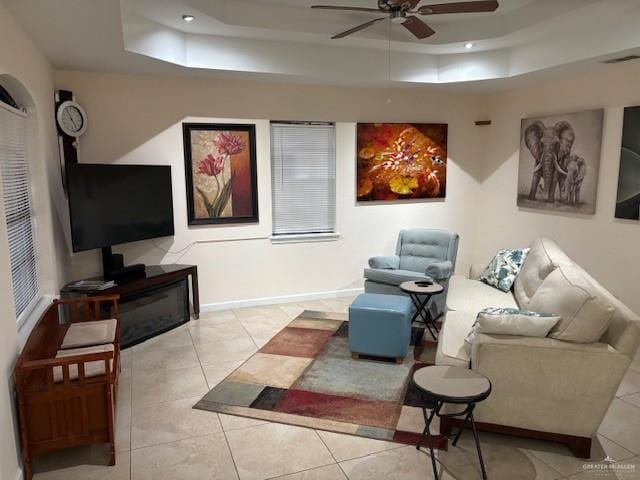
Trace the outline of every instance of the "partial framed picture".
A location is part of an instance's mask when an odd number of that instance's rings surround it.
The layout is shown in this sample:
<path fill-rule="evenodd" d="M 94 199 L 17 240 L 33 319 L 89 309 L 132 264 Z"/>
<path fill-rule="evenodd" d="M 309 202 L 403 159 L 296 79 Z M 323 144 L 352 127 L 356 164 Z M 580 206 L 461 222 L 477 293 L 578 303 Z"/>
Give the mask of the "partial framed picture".
<path fill-rule="evenodd" d="M 604 109 L 595 109 L 586 111 L 523 119 L 521 123 L 521 131 L 519 160 L 517 205 L 524 208 L 539 209 L 555 212 L 589 214 L 595 214 L 603 125 Z"/>
<path fill-rule="evenodd" d="M 616 218 L 632 220 L 640 220 L 640 106 L 633 106 L 624 108 L 624 115 L 622 141 L 620 156 L 620 160 L 617 195 L 615 214 Z"/>
<path fill-rule="evenodd" d="M 387 123 L 357 123 L 357 202 L 380 201 L 394 201 L 408 199 L 444 198 L 446 194 L 447 156 L 447 124 Z"/>
<path fill-rule="evenodd" d="M 183 133 L 188 214 L 188 224 L 192 225 L 259 222 L 258 203 L 255 124 L 227 124 L 183 123 Z"/>

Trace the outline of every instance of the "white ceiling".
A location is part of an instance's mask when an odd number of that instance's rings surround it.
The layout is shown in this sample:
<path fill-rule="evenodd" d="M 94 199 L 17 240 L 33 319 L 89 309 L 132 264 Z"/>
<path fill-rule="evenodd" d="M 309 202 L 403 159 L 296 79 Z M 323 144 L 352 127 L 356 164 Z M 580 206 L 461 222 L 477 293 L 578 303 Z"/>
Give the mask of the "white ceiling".
<path fill-rule="evenodd" d="M 455 84 L 464 82 L 465 86 L 502 87 L 529 75 L 536 78 L 578 68 L 594 68 L 601 60 L 640 50 L 640 0 L 500 0 L 500 8 L 493 13 L 423 16 L 437 34 L 425 40 L 417 40 L 400 25 L 391 25 L 386 21 L 344 39 L 330 40 L 331 35 L 379 16 L 378 14 L 311 10 L 309 5 L 322 4 L 376 7 L 375 0 L 4 0 L 56 68 L 141 73 L 170 73 L 259 78 L 310 83 L 374 86 L 392 83 L 398 85 L 435 84 Z M 182 21 L 181 14 L 193 14 L 197 19 L 189 24 Z M 463 47 L 468 41 L 476 44 L 470 51 Z M 435 2 L 423 0 L 422 5 Z"/>

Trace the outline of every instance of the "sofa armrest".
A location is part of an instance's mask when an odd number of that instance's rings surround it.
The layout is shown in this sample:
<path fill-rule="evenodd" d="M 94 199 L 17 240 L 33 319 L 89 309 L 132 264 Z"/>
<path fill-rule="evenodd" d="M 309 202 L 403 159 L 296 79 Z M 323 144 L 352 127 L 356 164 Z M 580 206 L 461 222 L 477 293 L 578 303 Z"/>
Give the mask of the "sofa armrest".
<path fill-rule="evenodd" d="M 437 280 L 441 280 L 449 278 L 453 272 L 453 265 L 451 261 L 447 260 L 446 261 L 438 262 L 433 263 L 427 266 L 425 273 L 428 276 L 433 278 Z"/>
<path fill-rule="evenodd" d="M 482 273 L 486 268 L 487 265 L 479 263 L 475 263 L 470 266 L 469 277 L 470 279 L 475 280 L 479 280 L 480 277 Z"/>
<path fill-rule="evenodd" d="M 591 437 L 597 430 L 612 401 L 631 359 L 606 343 L 576 344 L 552 339 L 501 335 L 478 334 L 472 346 L 471 357 L 472 368 L 487 376 L 493 383 L 492 395 L 479 406 L 477 420 L 527 429 L 559 433 L 576 436 Z"/>
<path fill-rule="evenodd" d="M 369 258 L 368 263 L 370 268 L 385 269 L 398 269 L 400 261 L 399 256 L 395 255 L 390 256 L 377 256 Z"/>

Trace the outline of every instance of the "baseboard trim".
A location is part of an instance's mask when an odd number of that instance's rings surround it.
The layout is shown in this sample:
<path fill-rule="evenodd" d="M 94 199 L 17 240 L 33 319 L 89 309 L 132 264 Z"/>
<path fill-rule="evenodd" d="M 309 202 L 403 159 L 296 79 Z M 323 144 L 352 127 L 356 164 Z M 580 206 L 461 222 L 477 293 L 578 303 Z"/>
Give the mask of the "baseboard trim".
<path fill-rule="evenodd" d="M 206 312 L 224 310 L 235 308 L 239 308 L 275 304 L 281 304 L 312 300 L 332 299 L 361 293 L 365 290 L 362 288 L 353 288 L 349 289 L 345 289 L 321 292 L 306 293 L 281 296 L 267 297 L 248 299 L 220 302 L 204 304 L 199 305 L 201 312 Z"/>

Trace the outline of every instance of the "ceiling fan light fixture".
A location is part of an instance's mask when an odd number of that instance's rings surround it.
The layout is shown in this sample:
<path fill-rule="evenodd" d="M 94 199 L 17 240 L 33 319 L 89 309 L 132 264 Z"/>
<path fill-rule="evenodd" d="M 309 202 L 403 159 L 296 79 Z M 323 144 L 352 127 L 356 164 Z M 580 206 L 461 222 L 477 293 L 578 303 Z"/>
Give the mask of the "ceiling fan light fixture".
<path fill-rule="evenodd" d="M 183 14 L 182 16 L 182 20 L 187 23 L 190 23 L 194 21 L 195 20 L 195 16 L 188 14 Z"/>

